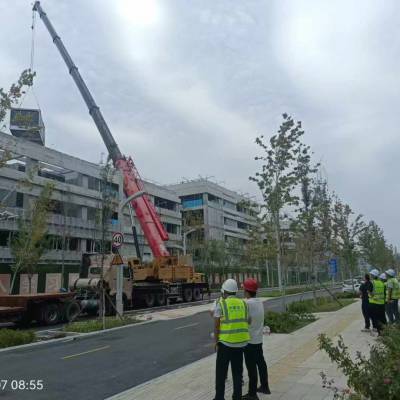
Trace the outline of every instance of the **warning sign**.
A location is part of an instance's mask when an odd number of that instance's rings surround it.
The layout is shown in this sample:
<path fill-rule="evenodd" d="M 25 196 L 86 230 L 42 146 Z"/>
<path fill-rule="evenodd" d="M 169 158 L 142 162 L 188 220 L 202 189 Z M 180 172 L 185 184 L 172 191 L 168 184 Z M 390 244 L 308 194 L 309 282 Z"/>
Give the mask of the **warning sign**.
<path fill-rule="evenodd" d="M 120 265 L 124 264 L 122 257 L 118 254 L 115 254 L 113 259 L 111 263 L 111 265 Z"/>

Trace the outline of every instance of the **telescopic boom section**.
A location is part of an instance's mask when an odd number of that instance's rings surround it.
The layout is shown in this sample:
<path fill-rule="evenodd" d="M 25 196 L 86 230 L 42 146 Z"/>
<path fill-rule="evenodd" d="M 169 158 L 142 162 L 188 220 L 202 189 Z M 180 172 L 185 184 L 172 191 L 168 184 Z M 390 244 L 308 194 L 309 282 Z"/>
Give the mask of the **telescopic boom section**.
<path fill-rule="evenodd" d="M 72 59 L 61 40 L 41 6 L 39 1 L 36 1 L 32 9 L 38 12 L 68 68 L 69 72 L 74 80 L 87 106 L 113 162 L 115 167 L 120 170 L 123 176 L 123 185 L 125 194 L 128 198 L 140 191 L 144 191 L 143 183 L 132 159 L 128 159 L 121 153 L 101 112 Z M 157 214 L 155 209 L 148 196 L 146 194 L 131 201 L 131 204 L 134 209 L 144 234 L 155 257 L 170 255 L 165 246 L 164 241 L 168 240 L 168 235 L 163 226 Z"/>

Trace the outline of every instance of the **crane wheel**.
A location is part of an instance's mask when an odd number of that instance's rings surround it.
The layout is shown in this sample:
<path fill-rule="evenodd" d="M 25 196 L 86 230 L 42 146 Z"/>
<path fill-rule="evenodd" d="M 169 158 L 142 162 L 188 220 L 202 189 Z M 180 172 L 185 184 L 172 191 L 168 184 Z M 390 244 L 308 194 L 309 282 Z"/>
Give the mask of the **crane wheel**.
<path fill-rule="evenodd" d="M 54 325 L 58 323 L 60 319 L 60 309 L 57 304 L 53 303 L 49 303 L 51 304 L 44 304 L 41 306 L 40 313 L 40 322 L 44 325 Z"/>
<path fill-rule="evenodd" d="M 193 293 L 192 288 L 188 287 L 183 290 L 183 298 L 184 302 L 191 302 L 193 299 Z"/>
<path fill-rule="evenodd" d="M 144 300 L 147 307 L 154 307 L 155 303 L 155 295 L 153 293 L 149 293 L 145 295 Z"/>
<path fill-rule="evenodd" d="M 156 297 L 155 301 L 157 306 L 164 306 L 166 303 L 166 297 L 165 293 L 158 293 L 157 295 L 156 293 Z"/>
<path fill-rule="evenodd" d="M 79 315 L 81 311 L 80 305 L 76 302 L 75 301 L 71 301 L 65 305 L 64 312 L 64 317 L 67 322 L 70 322 L 75 320 Z"/>
<path fill-rule="evenodd" d="M 193 289 L 193 299 L 194 301 L 198 301 L 201 300 L 202 295 L 201 292 L 200 288 L 197 288 L 197 287 Z"/>

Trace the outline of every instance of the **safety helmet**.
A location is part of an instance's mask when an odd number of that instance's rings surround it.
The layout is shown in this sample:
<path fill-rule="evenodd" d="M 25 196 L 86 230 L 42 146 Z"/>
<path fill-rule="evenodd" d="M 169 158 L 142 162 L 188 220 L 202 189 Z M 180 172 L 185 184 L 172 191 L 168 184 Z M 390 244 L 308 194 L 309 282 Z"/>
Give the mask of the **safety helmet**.
<path fill-rule="evenodd" d="M 385 273 L 390 276 L 393 277 L 397 276 L 396 275 L 396 272 L 392 269 L 388 269 Z"/>
<path fill-rule="evenodd" d="M 386 274 L 384 273 L 383 273 L 379 275 L 379 278 L 382 280 L 386 280 L 387 278 Z"/>
<path fill-rule="evenodd" d="M 378 277 L 380 273 L 379 274 L 379 270 L 375 269 L 373 269 L 368 273 L 373 276 Z"/>
<path fill-rule="evenodd" d="M 256 280 L 252 278 L 247 278 L 243 283 L 243 287 L 246 291 L 256 293 L 258 288 L 258 284 Z"/>
<path fill-rule="evenodd" d="M 235 293 L 238 291 L 238 287 L 237 282 L 233 279 L 228 279 L 223 283 L 222 287 L 222 291 L 224 292 Z"/>

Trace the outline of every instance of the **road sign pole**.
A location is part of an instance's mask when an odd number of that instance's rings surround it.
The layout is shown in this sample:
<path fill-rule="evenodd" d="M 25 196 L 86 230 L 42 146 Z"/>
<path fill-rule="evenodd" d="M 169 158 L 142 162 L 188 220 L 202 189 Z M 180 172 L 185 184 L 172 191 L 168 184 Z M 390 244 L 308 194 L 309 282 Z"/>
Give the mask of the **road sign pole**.
<path fill-rule="evenodd" d="M 117 315 L 123 315 L 123 268 L 124 266 L 121 257 L 118 257 L 121 259 L 115 267 L 116 269 L 116 307 Z M 114 232 L 112 239 L 112 244 L 114 248 L 117 252 L 117 255 L 120 256 L 118 249 L 122 246 L 123 242 L 123 234 L 120 232 Z M 121 220 L 123 216 L 119 215 L 119 219 Z M 120 228 L 122 228 L 122 224 L 120 224 Z"/>

